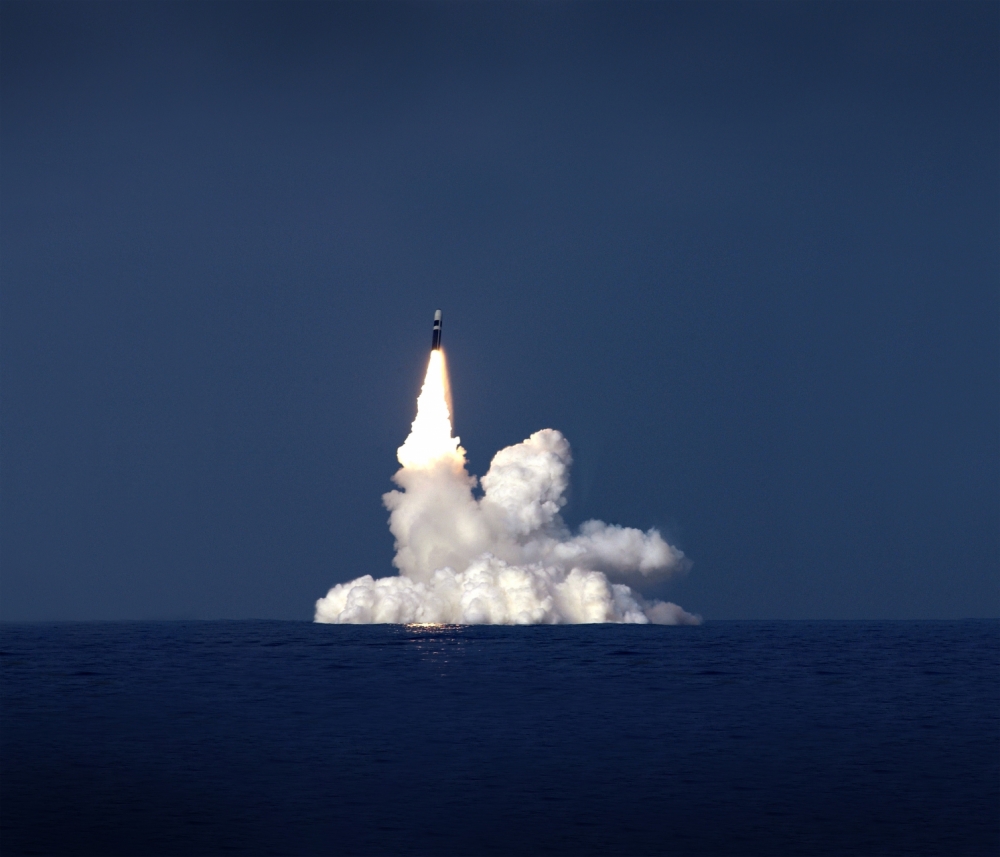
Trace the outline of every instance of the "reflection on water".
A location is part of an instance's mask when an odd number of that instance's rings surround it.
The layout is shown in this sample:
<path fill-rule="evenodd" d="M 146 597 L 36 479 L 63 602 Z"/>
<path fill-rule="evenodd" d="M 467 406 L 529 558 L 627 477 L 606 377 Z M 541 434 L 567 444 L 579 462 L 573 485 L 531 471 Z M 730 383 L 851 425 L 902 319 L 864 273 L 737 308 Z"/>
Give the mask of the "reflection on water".
<path fill-rule="evenodd" d="M 459 632 L 470 627 L 467 625 L 434 623 L 412 623 L 400 627 L 408 631 L 413 631 L 417 633 L 438 633 L 451 631 L 452 632 Z"/>
<path fill-rule="evenodd" d="M 430 623 L 412 623 L 400 627 L 408 638 L 408 642 L 420 653 L 422 660 L 431 660 L 439 666 L 444 667 L 449 663 L 449 655 L 464 643 L 460 636 L 472 626 L 465 625 Z"/>

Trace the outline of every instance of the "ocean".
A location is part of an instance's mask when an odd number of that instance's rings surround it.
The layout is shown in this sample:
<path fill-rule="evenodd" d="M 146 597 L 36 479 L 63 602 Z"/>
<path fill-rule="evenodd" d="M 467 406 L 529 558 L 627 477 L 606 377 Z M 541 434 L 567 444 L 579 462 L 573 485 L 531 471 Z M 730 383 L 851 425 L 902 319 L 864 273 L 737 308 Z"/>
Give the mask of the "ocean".
<path fill-rule="evenodd" d="M 528 627 L 321 626 L 305 622 L 199 622 L 8 624 L 0 626 L 0 852 L 4 855 L 769 855 L 995 855 L 1000 852 L 1000 622 L 707 622 L 699 627 L 597 625 Z"/>

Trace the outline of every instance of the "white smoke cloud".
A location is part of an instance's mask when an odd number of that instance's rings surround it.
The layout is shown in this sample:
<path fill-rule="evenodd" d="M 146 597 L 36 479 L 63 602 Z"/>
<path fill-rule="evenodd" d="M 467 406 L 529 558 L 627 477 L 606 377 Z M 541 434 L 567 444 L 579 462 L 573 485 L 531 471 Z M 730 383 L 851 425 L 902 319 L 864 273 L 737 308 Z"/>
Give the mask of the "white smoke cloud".
<path fill-rule="evenodd" d="M 622 580 L 661 579 L 686 569 L 689 564 L 681 551 L 669 545 L 654 528 L 646 532 L 593 520 L 584 523 L 574 535 L 561 519 L 572 459 L 568 441 L 557 430 L 545 429 L 497 453 L 481 482 L 482 496 L 475 496 L 476 478 L 466 471 L 465 452 L 452 434 L 447 402 L 447 376 L 441 352 L 433 352 L 411 433 L 397 454 L 402 466 L 392 479 L 401 488 L 383 495 L 396 545 L 394 564 L 401 574 L 377 580 L 368 575 L 334 587 L 316 603 L 315 621 L 330 623 L 534 624 L 615 622 L 624 623 L 696 624 L 701 620 L 673 603 L 646 600 Z"/>

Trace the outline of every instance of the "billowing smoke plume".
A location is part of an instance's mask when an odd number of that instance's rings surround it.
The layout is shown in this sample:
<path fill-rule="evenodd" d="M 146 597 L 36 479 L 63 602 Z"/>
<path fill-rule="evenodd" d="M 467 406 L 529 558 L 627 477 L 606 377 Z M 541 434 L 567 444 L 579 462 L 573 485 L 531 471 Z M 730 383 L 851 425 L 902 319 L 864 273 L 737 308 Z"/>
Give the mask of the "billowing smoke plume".
<path fill-rule="evenodd" d="M 591 520 L 573 535 L 561 519 L 571 462 L 570 445 L 560 432 L 547 428 L 497 453 L 481 483 L 482 497 L 475 496 L 476 478 L 466 471 L 465 452 L 452 434 L 446 370 L 442 351 L 433 351 L 411 431 L 397 455 L 402 468 L 392 477 L 401 490 L 392 490 L 382 497 L 390 513 L 390 529 L 395 538 L 398 576 L 376 579 L 368 575 L 334 587 L 316 605 L 315 621 L 329 623 L 432 623 L 487 624 L 587 623 L 602 622 L 688 624 L 701 621 L 673 603 L 645 600 L 625 582 L 663 577 L 687 568 L 683 553 L 668 544 L 654 528 L 646 532 Z"/>

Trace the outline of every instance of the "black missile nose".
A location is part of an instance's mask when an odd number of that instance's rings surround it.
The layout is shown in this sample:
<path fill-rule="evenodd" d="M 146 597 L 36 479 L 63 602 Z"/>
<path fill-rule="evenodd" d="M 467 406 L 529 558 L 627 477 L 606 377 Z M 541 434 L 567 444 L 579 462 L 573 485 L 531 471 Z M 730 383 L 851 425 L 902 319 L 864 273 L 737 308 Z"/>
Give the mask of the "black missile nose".
<path fill-rule="evenodd" d="M 436 350 L 440 349 L 441 343 L 442 315 L 441 310 L 435 310 L 432 334 L 432 350 Z"/>

